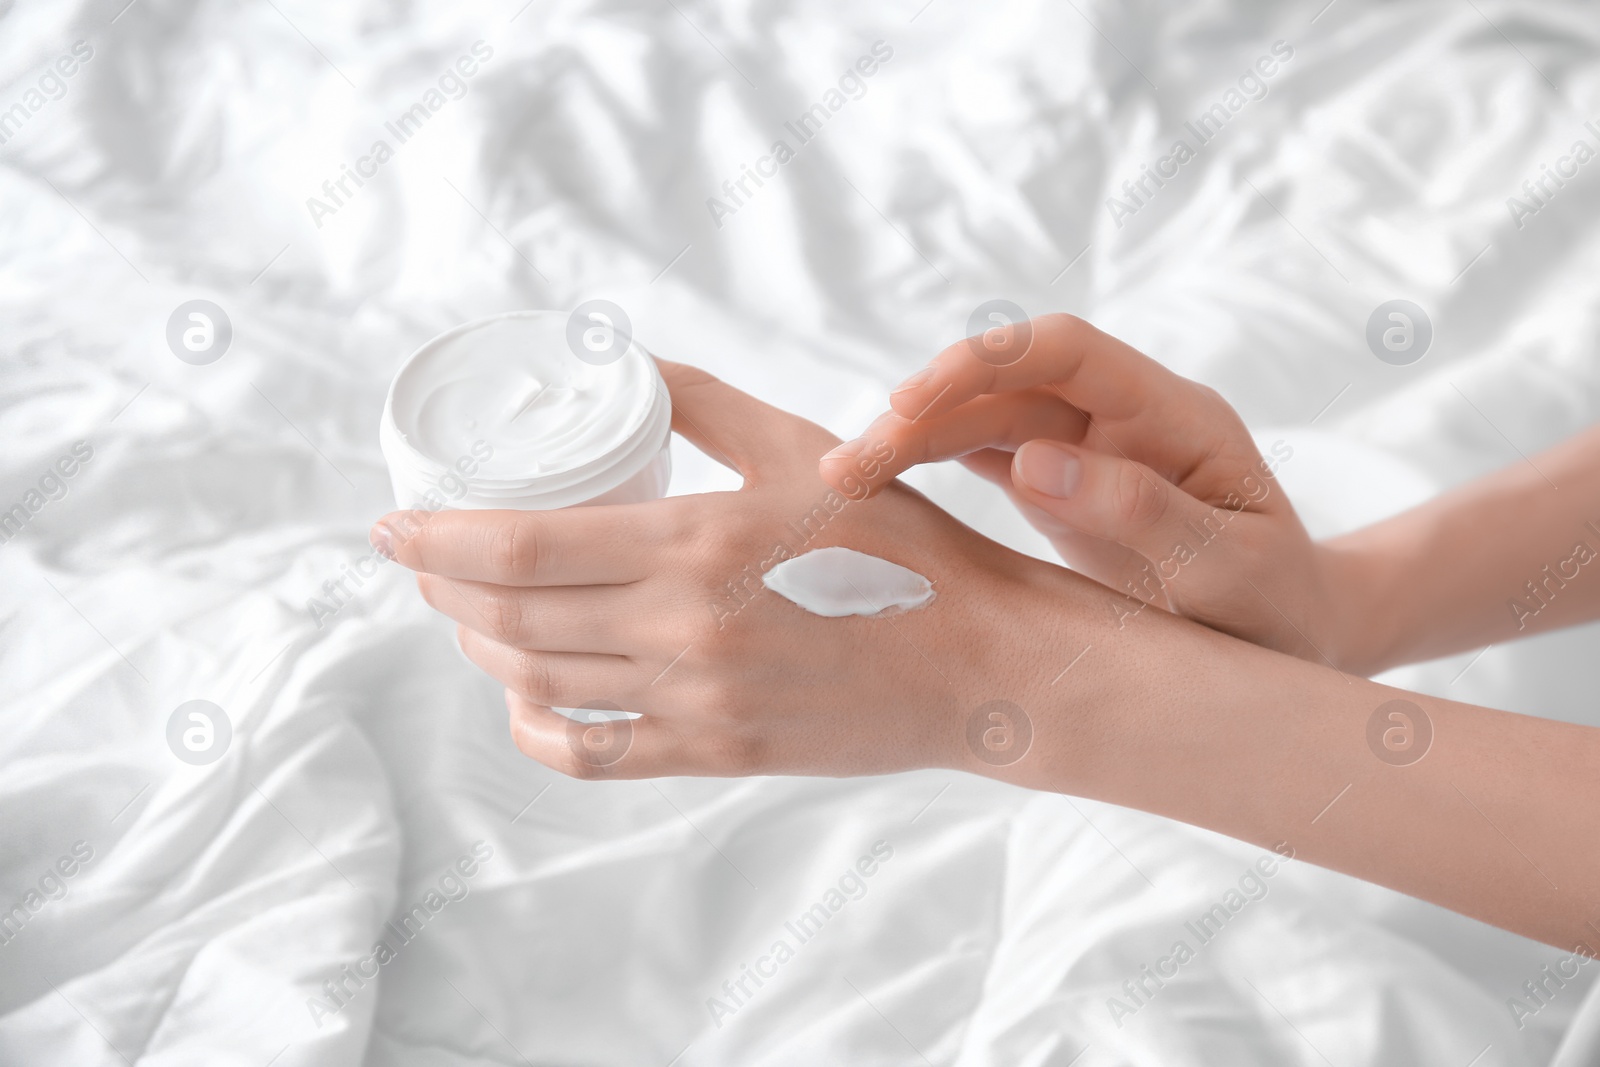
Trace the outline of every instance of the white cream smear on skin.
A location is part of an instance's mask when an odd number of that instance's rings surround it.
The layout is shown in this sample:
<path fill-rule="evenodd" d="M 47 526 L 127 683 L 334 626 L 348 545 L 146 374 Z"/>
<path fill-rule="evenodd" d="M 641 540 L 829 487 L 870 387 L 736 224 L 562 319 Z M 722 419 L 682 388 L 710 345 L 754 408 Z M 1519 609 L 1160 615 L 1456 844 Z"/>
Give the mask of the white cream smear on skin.
<path fill-rule="evenodd" d="M 936 596 L 931 583 L 917 572 L 878 557 L 843 547 L 818 548 L 778 564 L 763 575 L 763 585 L 812 614 L 827 617 L 890 615 L 923 607 Z"/>

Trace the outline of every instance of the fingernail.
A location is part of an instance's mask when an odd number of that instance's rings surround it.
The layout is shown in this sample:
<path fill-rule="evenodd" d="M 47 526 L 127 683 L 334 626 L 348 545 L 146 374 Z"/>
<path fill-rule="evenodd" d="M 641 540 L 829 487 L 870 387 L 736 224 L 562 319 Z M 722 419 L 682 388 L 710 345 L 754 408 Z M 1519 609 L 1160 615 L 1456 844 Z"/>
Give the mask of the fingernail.
<path fill-rule="evenodd" d="M 934 367 L 926 367 L 912 375 L 891 391 L 891 395 L 897 394 L 914 390 L 929 381 L 934 373 Z"/>
<path fill-rule="evenodd" d="M 823 460 L 853 458 L 863 451 L 868 443 L 866 437 L 860 437 L 843 443 L 831 450 L 822 457 Z"/>
<path fill-rule="evenodd" d="M 369 542 L 373 548 L 390 561 L 394 561 L 396 557 L 394 546 L 395 539 L 392 531 L 383 521 L 374 524 L 369 533 Z"/>
<path fill-rule="evenodd" d="M 1025 486 L 1037 492 L 1051 497 L 1066 498 L 1074 492 L 1081 481 L 1082 465 L 1078 457 L 1057 446 L 1045 442 L 1036 441 L 1025 444 L 1018 452 L 1016 462 L 1016 474 Z"/>

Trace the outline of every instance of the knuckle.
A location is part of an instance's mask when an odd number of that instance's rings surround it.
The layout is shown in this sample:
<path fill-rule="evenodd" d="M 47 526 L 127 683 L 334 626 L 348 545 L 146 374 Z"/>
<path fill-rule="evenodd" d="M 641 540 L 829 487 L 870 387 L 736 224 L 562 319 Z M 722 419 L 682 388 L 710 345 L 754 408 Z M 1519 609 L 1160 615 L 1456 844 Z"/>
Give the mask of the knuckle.
<path fill-rule="evenodd" d="M 758 701 L 752 698 L 750 689 L 727 677 L 723 672 L 702 672 L 699 688 L 699 703 L 706 722 L 716 724 L 723 740 L 730 742 L 754 726 L 759 713 Z M 761 686 L 757 685 L 754 691 L 759 692 Z"/>
<path fill-rule="evenodd" d="M 698 509 L 685 502 L 695 499 L 691 497 L 669 497 L 659 503 L 654 520 L 657 532 L 665 542 L 676 545 L 697 539 L 701 526 Z"/>
<path fill-rule="evenodd" d="M 517 713 L 511 718 L 510 731 L 514 745 L 525 756 L 540 762 L 548 762 L 549 756 L 546 747 L 541 743 L 536 731 L 532 727 L 525 714 Z"/>
<path fill-rule="evenodd" d="M 749 627 L 736 619 L 730 619 L 715 627 L 709 625 L 694 639 L 706 649 L 705 656 L 721 663 L 737 663 L 750 649 Z"/>
<path fill-rule="evenodd" d="M 484 639 L 464 624 L 458 622 L 456 626 L 456 638 L 458 646 L 464 655 L 472 662 L 481 664 L 477 654 Z"/>
<path fill-rule="evenodd" d="M 744 777 L 755 773 L 762 768 L 764 746 L 760 737 L 754 730 L 728 730 L 719 732 L 709 741 L 707 754 L 712 766 L 721 773 L 731 776 Z"/>
<path fill-rule="evenodd" d="M 560 703 L 561 683 L 551 657 L 517 649 L 516 676 L 520 685 L 520 692 L 535 703 L 551 705 Z"/>
<path fill-rule="evenodd" d="M 397 548 L 409 548 L 411 552 L 425 561 L 429 554 L 430 545 L 426 535 L 433 514 L 426 511 L 408 510 L 397 514 L 385 522 L 395 535 Z"/>
<path fill-rule="evenodd" d="M 562 744 L 562 757 L 554 764 L 554 768 L 567 777 L 578 780 L 593 780 L 605 775 L 607 768 L 601 764 L 586 758 L 576 750 L 577 746 L 569 740 Z"/>
<path fill-rule="evenodd" d="M 720 380 L 702 368 L 688 364 L 682 364 L 658 359 L 658 365 L 664 380 L 668 383 L 669 388 L 689 388 L 720 384 Z"/>
<path fill-rule="evenodd" d="M 736 523 L 717 523 L 707 527 L 703 527 L 695 534 L 706 546 L 711 558 L 725 563 L 745 555 L 750 549 L 751 536 Z"/>
<path fill-rule="evenodd" d="M 503 641 L 514 644 L 522 643 L 528 636 L 528 620 L 522 598 L 514 592 L 488 594 L 482 600 L 481 611 L 492 633 Z"/>
<path fill-rule="evenodd" d="M 601 769 L 575 752 L 573 744 L 565 737 L 555 740 L 542 736 L 523 715 L 512 718 L 511 731 L 514 744 L 522 754 L 569 778 L 587 780 L 596 777 Z"/>
<path fill-rule="evenodd" d="M 520 513 L 511 521 L 504 523 L 491 539 L 488 550 L 490 567 L 496 573 L 518 578 L 532 578 L 536 568 L 544 561 L 548 548 L 542 521 L 534 513 Z"/>
<path fill-rule="evenodd" d="M 692 773 L 721 777 L 742 777 L 761 772 L 766 747 L 755 722 L 747 721 L 748 717 L 727 706 L 716 707 L 714 697 L 703 689 L 703 696 L 697 703 L 703 717 L 693 730 L 679 738 L 681 760 L 695 769 Z"/>
<path fill-rule="evenodd" d="M 1096 330 L 1088 321 L 1074 314 L 1063 312 L 1054 312 L 1041 317 L 1039 321 L 1041 325 L 1047 325 L 1070 347 L 1076 347 L 1092 338 Z"/>
<path fill-rule="evenodd" d="M 1079 316 L 1068 312 L 1052 312 L 1040 317 L 1042 321 L 1049 322 L 1061 329 L 1070 332 L 1089 328 L 1089 322 Z"/>
<path fill-rule="evenodd" d="M 1165 513 L 1167 502 L 1167 493 L 1154 477 L 1131 463 L 1120 464 L 1115 479 L 1113 498 L 1113 516 L 1123 525 L 1138 528 L 1144 528 L 1156 525 Z"/>
<path fill-rule="evenodd" d="M 759 569 L 762 561 L 760 552 L 753 552 L 747 540 L 734 530 L 713 527 L 698 532 L 695 553 L 697 559 L 699 576 L 703 588 L 717 595 L 726 594 L 741 586 L 760 587 Z"/>
<path fill-rule="evenodd" d="M 682 648 L 687 648 L 684 663 L 691 671 L 724 666 L 738 667 L 751 662 L 749 656 L 761 654 L 752 637 L 753 619 L 759 617 L 762 608 L 756 606 L 763 597 L 772 595 L 763 582 L 757 565 L 749 568 L 730 581 L 724 575 L 721 585 L 711 590 L 707 610 L 694 612 L 676 634 Z M 753 611 L 749 618 L 743 616 L 747 610 Z"/>

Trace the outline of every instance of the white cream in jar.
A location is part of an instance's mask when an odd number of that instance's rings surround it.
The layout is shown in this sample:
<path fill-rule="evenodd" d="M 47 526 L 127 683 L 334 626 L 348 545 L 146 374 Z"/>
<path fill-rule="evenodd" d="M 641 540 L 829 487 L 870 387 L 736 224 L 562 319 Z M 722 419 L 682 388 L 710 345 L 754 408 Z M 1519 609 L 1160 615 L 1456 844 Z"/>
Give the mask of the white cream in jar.
<path fill-rule="evenodd" d="M 640 502 L 664 496 L 670 476 L 670 397 L 653 359 L 629 339 L 619 357 L 600 365 L 578 357 L 568 343 L 568 315 L 551 311 L 522 311 L 476 320 L 451 329 L 426 343 L 406 360 L 390 387 L 378 436 L 400 507 L 427 506 L 430 499 L 455 508 L 543 510 L 583 504 Z"/>

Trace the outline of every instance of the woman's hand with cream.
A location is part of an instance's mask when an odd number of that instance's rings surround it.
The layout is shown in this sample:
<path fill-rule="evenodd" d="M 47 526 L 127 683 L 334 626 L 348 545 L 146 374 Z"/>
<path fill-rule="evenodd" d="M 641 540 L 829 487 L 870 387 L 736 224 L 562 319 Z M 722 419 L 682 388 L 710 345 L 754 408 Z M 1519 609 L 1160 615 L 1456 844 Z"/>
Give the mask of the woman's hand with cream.
<path fill-rule="evenodd" d="M 524 754 L 581 778 L 771 774 L 856 775 L 935 766 L 962 769 L 1034 788 L 1090 797 L 1170 816 L 1411 893 L 1557 946 L 1590 936 L 1587 917 L 1600 894 L 1600 865 L 1582 844 L 1600 834 L 1600 731 L 1395 690 L 1246 643 L 1166 612 L 1130 612 L 1133 601 L 1066 569 L 1014 553 L 973 533 L 905 486 L 890 483 L 869 499 L 847 499 L 818 480 L 815 458 L 835 443 L 831 435 L 687 367 L 664 365 L 677 430 L 745 475 L 739 491 L 548 511 L 395 512 L 373 529 L 374 544 L 414 570 L 427 600 L 455 619 L 465 653 L 506 687 L 512 734 Z M 903 584 L 914 609 L 894 616 L 814 615 L 762 584 L 780 560 L 826 546 L 843 546 L 905 566 L 932 581 L 936 596 L 923 602 L 914 575 Z M 896 453 L 883 441 L 859 452 L 839 484 L 860 491 Z M 1581 441 L 1554 470 L 1584 490 L 1600 476 L 1592 441 Z M 1175 449 L 1185 428 L 1202 433 L 1203 403 L 1164 438 L 1137 414 L 1111 418 L 1114 436 L 1136 426 Z M 553 707 L 627 708 L 643 717 L 600 725 L 570 720 Z M 1213 454 L 1170 468 L 1188 486 L 1202 469 L 1225 481 Z M 1497 499 L 1533 499 L 1526 478 L 1491 484 Z M 1587 613 L 1600 610 L 1593 589 L 1580 602 Z"/>
<path fill-rule="evenodd" d="M 890 395 L 891 408 L 856 439 L 827 454 L 820 465 L 823 477 L 836 486 L 853 475 L 852 455 L 885 442 L 895 457 L 869 483 L 872 492 L 916 464 L 954 458 L 1002 487 L 1072 568 L 1114 589 L 1274 650 L 1362 670 L 1337 593 L 1351 587 L 1353 565 L 1348 556 L 1312 542 L 1272 473 L 1288 455 L 1261 456 L 1241 419 L 1217 392 L 1172 373 L 1146 356 L 1074 316 L 1051 315 L 953 344 Z"/>
<path fill-rule="evenodd" d="M 975 534 L 907 487 L 893 486 L 864 502 L 858 480 L 835 492 L 816 475 L 816 458 L 838 441 L 818 426 L 768 406 L 693 368 L 662 362 L 677 431 L 746 479 L 739 491 L 545 511 L 475 510 L 394 513 L 374 527 L 374 543 L 414 571 L 427 602 L 456 620 L 465 654 L 506 686 L 513 736 L 527 756 L 581 777 L 800 773 L 842 775 L 972 763 L 964 739 L 969 713 L 990 699 L 1032 703 L 1060 670 L 1060 651 L 1084 647 L 1088 630 L 1115 626 L 1117 596 L 1054 566 L 1018 555 Z M 820 557 L 838 570 L 832 618 L 806 610 L 762 583 L 782 560 L 839 545 L 906 567 L 879 592 L 913 606 L 899 615 L 871 617 L 845 613 L 855 593 L 872 601 L 871 571 L 851 570 L 849 555 Z M 613 728 L 576 724 L 551 708 L 621 708 L 644 716 Z M 1038 616 L 1021 644 L 1009 632 L 1027 609 Z M 863 478 L 875 474 L 878 460 L 868 457 L 855 467 Z M 1090 594 L 1068 608 L 1070 585 Z M 932 599 L 922 595 L 919 575 L 934 583 Z"/>

